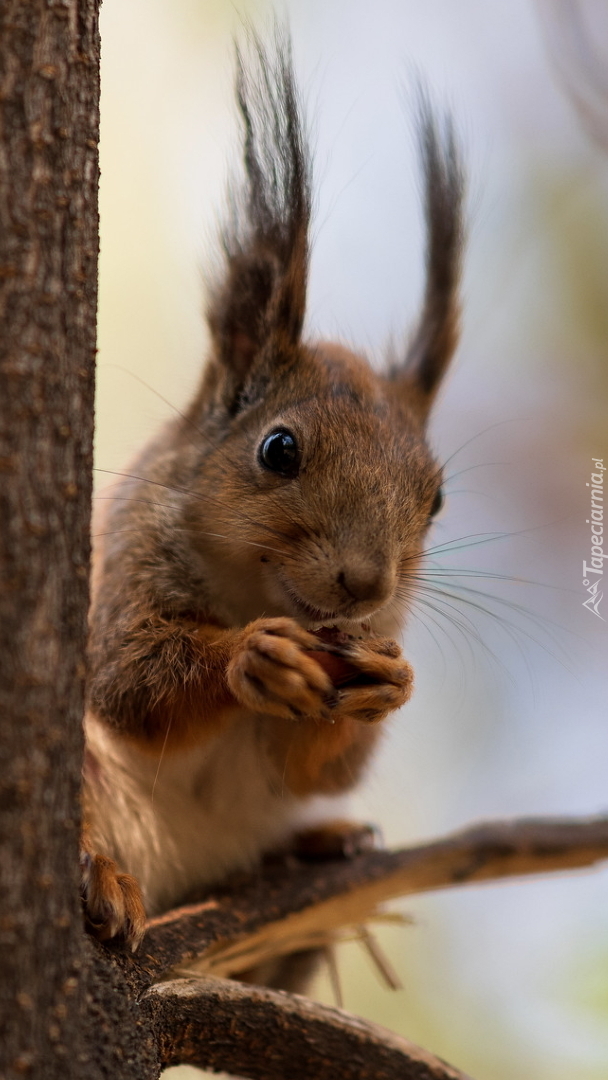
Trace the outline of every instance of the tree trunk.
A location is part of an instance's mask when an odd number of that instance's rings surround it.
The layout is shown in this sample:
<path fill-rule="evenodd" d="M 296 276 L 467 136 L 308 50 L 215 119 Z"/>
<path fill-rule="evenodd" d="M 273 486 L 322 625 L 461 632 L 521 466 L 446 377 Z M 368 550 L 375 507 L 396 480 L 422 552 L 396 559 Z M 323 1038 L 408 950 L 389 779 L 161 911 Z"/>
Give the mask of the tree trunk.
<path fill-rule="evenodd" d="M 0 713 L 2 725 L 0 751 L 0 993 L 1 997 L 0 1072 L 4 1076 L 82 1077 L 83 1033 L 83 940 L 77 883 L 84 657 L 88 587 L 98 235 L 97 219 L 99 62 L 98 0 L 0 0 Z"/>

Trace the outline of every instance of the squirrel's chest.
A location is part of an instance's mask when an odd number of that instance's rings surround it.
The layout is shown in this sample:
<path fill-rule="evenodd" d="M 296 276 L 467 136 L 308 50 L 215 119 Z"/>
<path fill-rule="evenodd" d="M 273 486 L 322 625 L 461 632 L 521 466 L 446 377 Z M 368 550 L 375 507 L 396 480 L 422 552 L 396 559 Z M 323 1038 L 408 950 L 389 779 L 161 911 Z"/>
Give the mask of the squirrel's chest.
<path fill-rule="evenodd" d="M 223 878 L 236 870 L 252 868 L 264 852 L 285 842 L 303 816 L 303 804 L 285 789 L 276 770 L 268 767 L 254 719 L 240 721 L 204 746 L 163 755 L 159 760 L 128 745 L 93 718 L 88 724 L 89 753 L 93 765 L 85 779 L 86 815 L 93 833 L 124 870 L 136 875 L 141 885 L 149 915 L 159 912 L 184 899 L 192 891 Z"/>

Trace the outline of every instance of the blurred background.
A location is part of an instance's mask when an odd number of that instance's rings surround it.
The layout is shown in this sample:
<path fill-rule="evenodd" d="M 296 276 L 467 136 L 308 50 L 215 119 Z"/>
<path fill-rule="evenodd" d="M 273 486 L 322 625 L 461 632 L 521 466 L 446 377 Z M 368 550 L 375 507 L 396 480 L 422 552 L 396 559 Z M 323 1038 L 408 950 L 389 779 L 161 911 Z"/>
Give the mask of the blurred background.
<path fill-rule="evenodd" d="M 459 0 L 289 0 L 271 5 L 263 0 L 103 0 L 102 228 L 97 469 L 119 470 L 164 417 L 184 405 L 198 378 L 207 340 L 202 314 L 204 272 L 211 264 L 229 164 L 239 156 L 232 93 L 233 39 L 247 17 L 263 30 L 275 11 L 288 18 L 314 145 L 316 194 L 308 332 L 346 339 L 380 363 L 389 335 L 399 336 L 415 318 L 422 282 L 422 233 L 410 103 L 412 84 L 418 74 L 456 115 L 470 175 L 463 344 L 433 417 L 432 442 L 448 476 L 446 506 L 434 528 L 434 577 L 410 621 L 404 647 L 417 672 L 417 694 L 389 728 L 366 783 L 354 797 L 354 814 L 379 823 L 389 844 L 414 843 L 479 819 L 526 814 L 586 814 L 606 810 L 608 758 L 608 623 L 583 607 L 582 563 L 589 555 L 589 483 L 593 457 L 608 460 L 608 158 L 608 106 L 601 83 L 608 68 L 608 10 L 602 1 L 575 4 L 569 0 Z M 403 982 L 402 991 L 385 990 L 359 944 L 341 945 L 338 955 L 345 1007 L 402 1033 L 481 1080 L 604 1080 L 608 1074 L 608 870 L 426 895 L 398 905 L 414 922 L 380 929 L 377 937 Z M 332 1001 L 329 979 L 322 973 L 314 991 L 321 1000 Z M 202 1075 L 183 1067 L 166 1073 L 174 1080 Z M 598 610 L 608 622 L 608 594 Z"/>

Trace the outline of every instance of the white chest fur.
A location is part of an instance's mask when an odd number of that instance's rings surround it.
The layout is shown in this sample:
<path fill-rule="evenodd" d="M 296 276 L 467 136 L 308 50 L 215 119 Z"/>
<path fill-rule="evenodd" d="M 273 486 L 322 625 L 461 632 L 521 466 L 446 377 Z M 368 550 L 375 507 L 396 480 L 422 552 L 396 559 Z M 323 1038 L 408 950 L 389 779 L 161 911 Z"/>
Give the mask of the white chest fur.
<path fill-rule="evenodd" d="M 203 746 L 155 757 L 117 738 L 94 718 L 87 718 L 88 757 L 85 772 L 85 815 L 95 847 L 114 858 L 122 869 L 135 875 L 141 885 L 148 914 L 153 915 L 184 899 L 192 890 L 221 879 L 235 870 L 251 868 L 263 852 L 283 843 L 299 823 L 317 817 L 316 808 L 326 818 L 328 800 L 297 800 L 284 789 L 280 778 L 268 767 L 260 742 L 255 717 L 246 717 Z"/>

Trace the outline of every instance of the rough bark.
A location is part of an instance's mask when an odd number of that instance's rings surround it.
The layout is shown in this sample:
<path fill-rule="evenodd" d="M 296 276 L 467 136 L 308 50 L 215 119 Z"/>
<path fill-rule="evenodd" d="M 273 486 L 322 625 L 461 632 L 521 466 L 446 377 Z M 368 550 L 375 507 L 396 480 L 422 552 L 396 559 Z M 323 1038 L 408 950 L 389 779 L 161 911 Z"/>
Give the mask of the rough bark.
<path fill-rule="evenodd" d="M 254 1080 L 282 1080 L 289 1076 L 297 1076 L 298 1080 L 391 1080 L 467 1080 L 465 1075 L 423 1049 L 377 1025 L 349 1015 L 342 1010 L 320 1005 L 301 997 L 221 979 L 208 978 L 186 980 L 153 986 L 144 999 L 156 1007 L 160 1031 L 161 1059 L 164 1066 L 183 1063 L 244 1075 Z"/>
<path fill-rule="evenodd" d="M 47 1078 L 78 1075 L 77 1059 L 85 1052 L 81 1025 L 83 952 L 78 890 L 79 779 L 82 749 L 83 662 L 87 604 L 97 272 L 98 4 L 93 0 L 0 0 L 0 522 L 0 904 L 0 991 L 2 1007 L 0 1059 L 4 1076 L 43 1075 Z"/>

